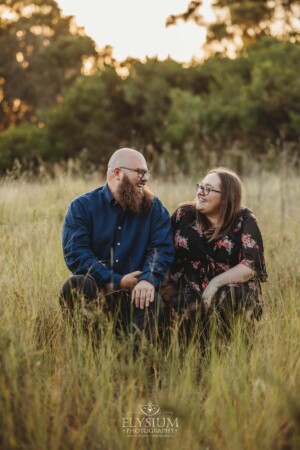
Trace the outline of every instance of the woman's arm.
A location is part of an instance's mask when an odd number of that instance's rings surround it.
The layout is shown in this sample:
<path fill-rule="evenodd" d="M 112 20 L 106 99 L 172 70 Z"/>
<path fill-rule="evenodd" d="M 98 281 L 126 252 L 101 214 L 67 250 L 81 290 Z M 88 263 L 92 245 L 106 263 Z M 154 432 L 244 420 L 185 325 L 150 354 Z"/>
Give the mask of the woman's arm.
<path fill-rule="evenodd" d="M 222 273 L 211 280 L 202 295 L 204 301 L 204 305 L 209 309 L 213 297 L 221 286 L 231 284 L 242 283 L 246 282 L 255 276 L 261 280 L 259 281 L 266 281 L 267 276 L 264 259 L 263 242 L 260 230 L 258 226 L 255 218 L 249 210 L 243 220 L 240 246 L 241 250 L 239 264 Z"/>
<path fill-rule="evenodd" d="M 243 264 L 237 264 L 237 265 L 222 273 L 213 278 L 203 292 L 202 297 L 206 308 L 210 308 L 212 300 L 218 289 L 225 285 L 232 284 L 240 283 L 244 283 L 254 277 L 255 273 L 252 269 Z"/>

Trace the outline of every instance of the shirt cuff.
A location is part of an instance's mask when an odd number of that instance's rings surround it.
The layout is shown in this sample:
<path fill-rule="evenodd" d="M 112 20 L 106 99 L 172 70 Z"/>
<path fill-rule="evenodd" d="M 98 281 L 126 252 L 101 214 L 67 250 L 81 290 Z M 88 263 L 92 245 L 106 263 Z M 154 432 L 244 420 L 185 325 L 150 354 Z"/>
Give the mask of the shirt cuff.
<path fill-rule="evenodd" d="M 112 279 L 114 287 L 115 288 L 119 289 L 120 288 L 120 284 L 121 280 L 123 277 L 122 275 L 117 274 L 113 274 Z"/>
<path fill-rule="evenodd" d="M 149 282 L 156 288 L 159 284 L 161 280 L 156 277 L 152 272 L 145 272 L 147 273 L 143 273 L 139 278 L 139 281 L 144 280 L 148 281 Z"/>

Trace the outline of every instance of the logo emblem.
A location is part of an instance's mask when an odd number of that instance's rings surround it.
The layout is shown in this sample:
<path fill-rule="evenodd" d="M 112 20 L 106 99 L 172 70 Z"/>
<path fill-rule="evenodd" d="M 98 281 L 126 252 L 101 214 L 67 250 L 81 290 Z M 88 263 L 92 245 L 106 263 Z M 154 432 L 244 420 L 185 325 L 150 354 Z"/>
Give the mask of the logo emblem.
<path fill-rule="evenodd" d="M 148 404 L 144 406 L 140 409 L 143 414 L 149 416 L 153 416 L 159 413 L 160 409 L 161 408 L 157 405 L 155 405 L 150 402 L 148 402 Z"/>

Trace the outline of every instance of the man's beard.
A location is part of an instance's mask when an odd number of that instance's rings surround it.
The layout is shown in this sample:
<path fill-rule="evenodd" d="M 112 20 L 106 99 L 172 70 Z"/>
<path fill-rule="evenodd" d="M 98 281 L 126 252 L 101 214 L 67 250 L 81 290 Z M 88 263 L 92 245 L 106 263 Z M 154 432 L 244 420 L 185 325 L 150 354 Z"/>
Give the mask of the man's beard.
<path fill-rule="evenodd" d="M 154 196 L 150 190 L 145 187 L 141 190 L 134 184 L 133 184 L 125 173 L 124 176 L 117 190 L 117 194 L 119 203 L 121 204 L 123 208 L 137 215 L 145 215 L 149 213 L 152 207 Z"/>

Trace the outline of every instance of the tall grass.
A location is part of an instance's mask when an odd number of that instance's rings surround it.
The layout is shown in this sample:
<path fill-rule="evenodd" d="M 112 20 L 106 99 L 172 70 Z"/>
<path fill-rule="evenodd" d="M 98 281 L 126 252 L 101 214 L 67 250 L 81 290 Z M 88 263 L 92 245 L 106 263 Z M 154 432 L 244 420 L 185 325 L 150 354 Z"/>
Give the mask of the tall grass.
<path fill-rule="evenodd" d="M 76 195 L 96 187 L 100 183 L 95 179 L 87 181 L 64 178 L 37 183 L 6 181 L 0 187 L 1 264 L 0 333 L 0 448 L 7 449 L 169 449 L 226 449 L 230 450 L 275 449 L 286 450 L 300 448 L 300 311 L 299 292 L 300 288 L 299 255 L 300 179 L 293 175 L 288 176 L 263 174 L 261 178 L 245 179 L 244 203 L 255 211 L 264 237 L 269 282 L 263 287 L 267 305 L 262 320 L 258 323 L 250 345 L 246 344 L 238 324 L 231 343 L 212 343 L 209 356 L 203 354 L 195 342 L 183 348 L 179 344 L 175 327 L 172 334 L 170 347 L 166 352 L 143 341 L 138 356 L 133 356 L 133 338 L 116 340 L 110 322 L 102 322 L 105 330 L 100 341 L 89 339 L 78 326 L 75 335 L 71 326 L 63 321 L 58 301 L 58 292 L 68 273 L 63 261 L 60 236 L 63 217 L 68 204 Z M 136 411 L 150 401 L 173 413 L 179 420 L 178 433 L 173 438 L 127 437 L 122 429 L 122 419 L 131 411 Z M 183 201 L 194 197 L 194 180 L 171 182 L 154 181 L 151 186 L 171 212 Z"/>

